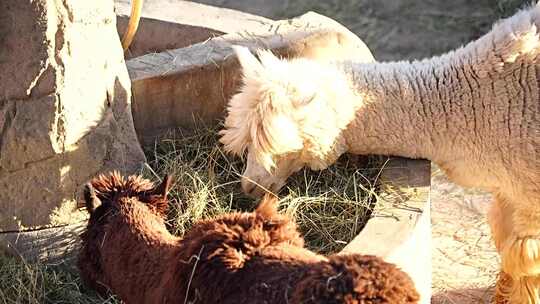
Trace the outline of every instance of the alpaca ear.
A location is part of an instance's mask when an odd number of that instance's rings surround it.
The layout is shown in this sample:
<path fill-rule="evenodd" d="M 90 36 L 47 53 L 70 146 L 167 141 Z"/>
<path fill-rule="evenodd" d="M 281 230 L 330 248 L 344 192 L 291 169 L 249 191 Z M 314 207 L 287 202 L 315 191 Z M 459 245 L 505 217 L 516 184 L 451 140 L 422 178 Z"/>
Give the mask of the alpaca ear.
<path fill-rule="evenodd" d="M 244 77 L 249 78 L 254 78 L 252 77 L 258 78 L 261 74 L 263 67 L 261 63 L 250 51 L 247 47 L 235 45 L 232 47 L 239 61 L 243 71 Z"/>
<path fill-rule="evenodd" d="M 95 190 L 91 183 L 87 183 L 84 187 L 84 195 L 85 205 L 87 210 L 89 214 L 91 214 L 101 205 L 101 201 L 100 200 L 97 196 L 95 192 Z"/>
<path fill-rule="evenodd" d="M 274 195 L 268 193 L 264 195 L 255 211 L 255 213 L 266 219 L 270 219 L 274 217 L 278 214 L 278 198 Z"/>
<path fill-rule="evenodd" d="M 236 155 L 241 156 L 247 148 L 249 139 L 249 123 L 246 123 L 246 119 L 250 119 L 252 109 L 252 105 L 255 101 L 256 97 L 241 91 L 240 93 L 234 95 L 229 102 L 227 109 L 227 113 L 224 124 L 224 129 L 219 132 L 220 137 L 219 141 L 224 145 L 226 152 L 232 153 Z M 238 59 L 242 69 L 244 83 L 259 79 L 263 73 L 263 67 L 256 57 L 245 47 L 235 45 L 232 47 Z"/>
<path fill-rule="evenodd" d="M 238 156 L 242 156 L 247 148 L 249 141 L 249 125 L 246 121 L 246 119 L 249 115 L 247 110 L 239 104 L 242 103 L 237 99 L 242 99 L 244 94 L 240 93 L 232 97 L 225 120 L 223 129 L 218 132 L 220 136 L 219 141 L 224 146 L 224 150 L 228 153 L 231 153 Z"/>
<path fill-rule="evenodd" d="M 164 176 L 160 185 L 156 187 L 152 190 L 152 194 L 157 195 L 159 195 L 166 199 L 171 187 L 172 181 L 172 176 L 171 176 L 167 174 L 167 175 Z"/>

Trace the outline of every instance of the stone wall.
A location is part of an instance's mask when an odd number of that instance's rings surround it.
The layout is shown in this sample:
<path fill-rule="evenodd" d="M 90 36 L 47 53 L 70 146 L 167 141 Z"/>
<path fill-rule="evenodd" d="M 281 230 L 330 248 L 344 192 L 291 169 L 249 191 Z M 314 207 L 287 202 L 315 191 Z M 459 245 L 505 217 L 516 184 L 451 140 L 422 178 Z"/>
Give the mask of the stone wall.
<path fill-rule="evenodd" d="M 75 210 L 77 200 L 80 196 L 81 185 L 98 172 L 115 169 L 128 173 L 135 171 L 145 159 L 134 130 L 130 106 L 131 88 L 116 27 L 116 20 L 112 0 L 88 1 L 66 0 L 1 0 L 0 8 L 0 231 L 78 221 Z"/>

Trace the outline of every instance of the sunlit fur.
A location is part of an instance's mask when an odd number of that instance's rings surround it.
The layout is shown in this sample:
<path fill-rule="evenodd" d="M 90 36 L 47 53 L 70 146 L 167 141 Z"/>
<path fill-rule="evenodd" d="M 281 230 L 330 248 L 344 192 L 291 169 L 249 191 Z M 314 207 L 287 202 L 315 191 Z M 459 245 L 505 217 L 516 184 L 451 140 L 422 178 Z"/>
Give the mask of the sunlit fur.
<path fill-rule="evenodd" d="M 466 187 L 476 187 L 493 193 L 496 201 L 489 219 L 494 238 L 501 256 L 503 274 L 497 298 L 515 304 L 540 304 L 540 105 L 540 5 L 535 5 L 495 24 L 490 32 L 475 41 L 446 54 L 424 60 L 365 64 L 350 62 L 324 63 L 299 59 L 287 60 L 279 59 L 261 50 L 258 59 L 246 49 L 235 49 L 244 72 L 244 86 L 230 101 L 221 140 L 226 150 L 241 155 L 247 150 L 247 166 L 242 178 L 242 188 L 249 194 L 259 196 L 267 191 L 277 192 L 292 173 L 305 166 L 320 170 L 333 163 L 341 153 L 398 155 L 404 157 L 429 159 L 438 164 L 454 182 Z"/>
<path fill-rule="evenodd" d="M 306 165 L 314 169 L 323 169 L 334 162 L 341 153 L 345 152 L 345 147 L 338 141 L 340 132 L 353 120 L 355 106 L 348 102 L 355 100 L 356 93 L 349 89 L 351 84 L 348 78 L 331 64 L 313 65 L 311 61 L 299 58 L 288 61 L 280 60 L 266 50 L 258 53 L 260 61 L 244 47 L 235 47 L 236 51 L 244 73 L 244 85 L 242 91 L 231 98 L 221 140 L 227 151 L 241 155 L 248 149 L 254 161 L 251 165 L 257 167 L 252 170 L 263 173 L 271 172 L 286 179 L 290 174 Z M 279 162 L 287 163 L 290 168 L 284 172 L 278 172 L 284 166 L 276 167 Z M 337 100 L 341 102 L 329 103 L 328 100 Z M 321 90 L 328 86 L 333 90 Z"/>

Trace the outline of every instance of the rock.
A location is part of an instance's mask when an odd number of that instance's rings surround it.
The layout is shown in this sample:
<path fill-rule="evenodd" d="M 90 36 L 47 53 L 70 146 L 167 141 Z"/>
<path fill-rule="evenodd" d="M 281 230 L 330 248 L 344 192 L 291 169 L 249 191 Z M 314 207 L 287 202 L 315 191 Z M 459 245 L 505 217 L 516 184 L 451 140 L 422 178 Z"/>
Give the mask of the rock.
<path fill-rule="evenodd" d="M 113 1 L 38 0 L 34 1 L 5 0 L 0 2 L 0 96 L 0 224 L 0 231 L 74 222 L 81 218 L 76 213 L 76 202 L 81 196 L 81 185 L 97 173 L 114 169 L 127 173 L 136 171 L 145 159 L 134 130 L 130 103 L 131 88 L 116 27 Z"/>

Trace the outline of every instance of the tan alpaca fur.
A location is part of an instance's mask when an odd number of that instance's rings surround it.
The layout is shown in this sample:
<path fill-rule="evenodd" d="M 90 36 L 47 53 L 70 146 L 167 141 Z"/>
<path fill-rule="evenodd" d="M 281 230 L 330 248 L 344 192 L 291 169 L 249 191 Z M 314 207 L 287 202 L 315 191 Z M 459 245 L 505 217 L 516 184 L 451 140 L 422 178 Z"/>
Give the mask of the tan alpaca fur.
<path fill-rule="evenodd" d="M 501 255 L 504 280 L 500 279 L 498 299 L 512 303 L 540 303 L 540 124 L 539 120 L 540 94 L 540 5 L 536 5 L 496 24 L 489 33 L 461 48 L 441 56 L 413 62 L 368 63 L 340 62 L 326 64 L 302 59 L 282 60 L 265 51 L 259 51 L 259 61 L 245 47 L 236 49 L 244 74 L 244 87 L 230 101 L 221 140 L 226 150 L 241 155 L 247 150 L 247 166 L 241 182 L 245 192 L 258 196 L 267 191 L 277 192 L 292 173 L 305 166 L 323 170 L 345 152 L 360 154 L 381 154 L 430 159 L 443 168 L 452 180 L 464 186 L 481 188 L 492 192 L 496 199 L 489 217 L 495 242 Z"/>

